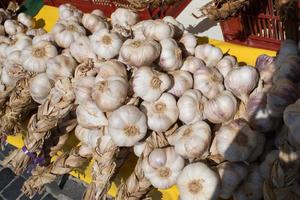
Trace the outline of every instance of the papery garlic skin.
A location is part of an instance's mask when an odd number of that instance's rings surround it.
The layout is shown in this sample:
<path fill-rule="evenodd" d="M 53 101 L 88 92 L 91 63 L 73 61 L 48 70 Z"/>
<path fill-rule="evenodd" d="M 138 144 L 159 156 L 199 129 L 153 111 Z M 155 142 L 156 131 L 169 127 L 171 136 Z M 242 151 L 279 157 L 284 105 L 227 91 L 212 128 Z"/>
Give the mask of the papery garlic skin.
<path fill-rule="evenodd" d="M 224 90 L 223 82 L 223 78 L 221 74 L 214 68 L 203 67 L 199 67 L 199 68 L 194 74 L 194 89 L 196 89 L 200 90 L 203 95 L 210 99 L 211 99 L 215 97 L 221 92 Z"/>
<path fill-rule="evenodd" d="M 228 56 L 225 56 L 217 63 L 216 67 L 218 70 L 223 76 L 225 78 L 230 71 L 235 67 L 237 67 L 237 61 L 235 57 L 227 55 Z"/>
<path fill-rule="evenodd" d="M 102 126 L 106 126 L 108 125 L 108 121 L 106 118 L 106 117 L 102 111 L 98 108 L 94 102 L 90 102 L 90 101 L 83 104 L 78 105 L 77 110 L 76 108 L 76 113 L 78 124 L 86 128 L 92 129 L 95 128 L 101 128 Z"/>
<path fill-rule="evenodd" d="M 220 179 L 217 173 L 210 169 L 206 164 L 199 162 L 190 164 L 185 167 L 182 172 L 179 176 L 177 180 L 177 185 L 180 192 L 180 199 L 183 200 L 199 200 L 197 199 L 206 200 L 216 200 L 220 189 Z"/>
<path fill-rule="evenodd" d="M 130 36 L 131 32 L 131 27 L 136 24 L 139 20 L 139 18 L 138 14 L 129 9 L 123 8 L 117 8 L 111 15 L 111 22 L 114 30 L 115 30 L 121 34 L 126 37 Z"/>
<path fill-rule="evenodd" d="M 195 48 L 197 44 L 197 40 L 195 36 L 191 33 L 187 31 L 184 31 L 183 35 L 182 36 L 179 41 L 182 45 L 183 43 L 184 49 L 184 54 L 187 55 L 191 56 L 195 54 Z"/>
<path fill-rule="evenodd" d="M 177 153 L 185 158 L 192 159 L 203 159 L 207 157 L 208 156 L 208 152 L 211 141 L 211 130 L 208 124 L 203 121 L 196 121 L 198 122 L 188 125 L 184 125 L 177 129 L 173 137 L 174 137 L 170 143 L 172 146 L 173 144 Z"/>
<path fill-rule="evenodd" d="M 218 165 L 217 168 L 220 177 L 221 183 L 221 187 L 219 195 L 222 199 L 229 199 L 242 181 L 247 177 L 248 170 L 247 169 L 247 165 L 243 163 L 237 163 L 225 162 Z"/>
<path fill-rule="evenodd" d="M 145 66 L 138 69 L 135 73 L 133 80 L 133 90 L 137 96 L 148 102 L 152 102 L 157 100 L 166 90 L 170 88 L 171 84 L 171 80 L 170 77 L 166 74 L 162 73 L 150 68 Z"/>
<path fill-rule="evenodd" d="M 116 76 L 114 75 L 120 76 L 126 79 L 127 79 L 127 72 L 125 66 L 120 62 L 116 60 L 108 60 L 110 61 L 100 62 L 94 62 L 94 70 L 97 72 L 96 81 L 104 79 L 110 76 Z"/>
<path fill-rule="evenodd" d="M 288 106 L 284 111 L 284 116 L 283 114 L 284 121 L 286 125 L 289 129 L 289 134 L 294 138 L 297 143 L 300 143 L 300 131 L 299 127 L 300 111 L 300 99 L 298 99 L 295 103 Z"/>
<path fill-rule="evenodd" d="M 176 105 L 176 101 L 174 97 L 170 94 L 168 93 L 163 93 L 159 99 L 153 102 L 145 102 L 147 101 L 142 102 L 141 107 L 142 111 L 147 115 L 147 123 L 149 128 L 154 131 L 161 132 L 167 131 L 173 124 L 177 121 L 179 113 L 178 109 Z"/>
<path fill-rule="evenodd" d="M 33 28 L 32 29 L 28 29 L 26 32 L 26 35 L 31 36 L 35 37 L 33 36 L 39 36 L 47 33 L 47 31 L 45 29 L 41 28 L 36 28 L 38 29 Z"/>
<path fill-rule="evenodd" d="M 49 42 L 45 41 L 41 41 L 23 50 L 22 53 L 23 67 L 27 70 L 33 72 L 37 72 L 37 73 L 46 71 L 47 64 L 47 60 L 54 57 L 58 54 L 56 47 Z"/>
<path fill-rule="evenodd" d="M 129 147 L 134 145 L 139 141 L 145 137 L 147 131 L 147 127 L 146 118 L 145 114 L 138 109 L 137 107 L 130 105 L 125 105 L 112 112 L 108 119 L 108 131 L 111 137 L 115 144 L 121 147 Z"/>
<path fill-rule="evenodd" d="M 192 88 L 193 86 L 193 79 L 192 75 L 188 72 L 180 70 L 175 71 L 169 73 L 169 74 L 173 80 L 174 83 L 168 92 L 172 94 L 177 97 L 179 97 L 183 95 L 185 91 L 186 91 Z"/>
<path fill-rule="evenodd" d="M 46 41 L 55 43 L 54 42 L 54 38 L 52 33 L 46 33 L 42 35 L 33 36 L 35 37 L 32 39 L 32 44 L 35 44 L 40 42 L 41 41 Z"/>
<path fill-rule="evenodd" d="M 73 74 L 77 65 L 76 61 L 72 58 L 73 57 L 63 55 L 59 55 L 47 61 L 47 67 L 46 72 L 48 77 L 55 82 L 63 78 L 68 77 L 73 77 Z"/>
<path fill-rule="evenodd" d="M 205 63 L 200 59 L 193 56 L 190 56 L 186 58 L 181 68 L 180 69 L 180 70 L 187 71 L 193 74 L 199 69 L 205 67 Z"/>
<path fill-rule="evenodd" d="M 182 52 L 180 48 L 178 46 L 175 40 L 168 38 L 160 41 L 160 44 L 162 48 L 161 53 L 159 60 L 159 66 L 165 71 L 173 71 L 181 67 L 182 65 Z"/>
<path fill-rule="evenodd" d="M 112 58 L 116 56 L 118 54 L 123 42 L 122 41 L 120 37 L 117 33 L 113 33 L 113 32 L 110 33 L 108 29 L 101 29 L 94 33 L 90 36 L 91 44 L 91 46 L 94 52 L 101 58 L 103 58 L 107 60 Z"/>
<path fill-rule="evenodd" d="M 38 103 L 41 104 L 45 101 L 49 94 L 51 89 L 54 84 L 48 77 L 46 73 L 40 73 L 30 80 L 29 85 L 30 90 L 30 94 L 33 100 Z"/>
<path fill-rule="evenodd" d="M 72 86 L 75 94 L 75 104 L 84 104 L 87 102 L 92 102 L 92 91 L 95 81 L 95 77 L 91 76 L 85 76 L 87 77 L 78 78 L 73 80 Z"/>
<path fill-rule="evenodd" d="M 257 144 L 257 133 L 251 129 L 245 120 L 241 119 L 234 120 L 226 125 L 222 125 L 220 129 L 215 133 L 216 149 L 218 154 L 222 156 L 226 160 L 233 162 L 243 161 L 247 160 L 253 151 Z"/>
<path fill-rule="evenodd" d="M 28 15 L 24 13 L 20 13 L 17 17 L 18 21 L 27 27 L 30 28 L 34 27 L 35 23 L 31 16 Z"/>
<path fill-rule="evenodd" d="M 145 148 L 146 144 L 146 142 L 137 142 L 134 146 L 133 151 L 134 149 L 134 154 L 138 157 L 140 157 L 142 154 Z"/>
<path fill-rule="evenodd" d="M 204 110 L 204 106 L 207 101 L 207 98 L 202 95 L 198 90 L 192 89 L 191 90 L 187 90 L 179 99 L 177 103 L 178 108 L 179 112 L 179 119 L 186 124 L 191 124 L 204 119 L 203 112 Z"/>
<path fill-rule="evenodd" d="M 97 60 L 97 56 L 92 49 L 91 44 L 91 42 L 87 36 L 80 36 L 79 38 L 70 45 L 70 51 L 71 55 L 75 58 L 77 62 L 82 63 L 88 60 L 88 59 Z"/>
<path fill-rule="evenodd" d="M 127 96 L 128 87 L 129 87 L 128 81 L 124 78 L 120 76 L 111 76 L 101 81 L 95 82 L 94 86 L 92 90 L 92 98 L 96 103 L 99 109 L 104 112 L 110 112 L 116 109 L 122 105 L 124 103 Z"/>
<path fill-rule="evenodd" d="M 94 14 L 90 13 L 85 13 L 82 18 L 82 22 L 83 26 L 87 29 L 92 33 L 93 33 L 99 30 L 104 29 L 108 29 L 109 27 L 108 23 L 106 22 L 100 17 Z"/>
<path fill-rule="evenodd" d="M 89 147 L 93 149 L 97 147 L 97 144 L 98 140 L 102 135 L 101 131 L 98 129 L 89 129 L 85 128 L 78 124 L 75 130 L 75 135 L 83 144 L 87 144 Z"/>
<path fill-rule="evenodd" d="M 232 120 L 237 110 L 237 101 L 233 95 L 228 91 L 224 91 L 214 98 L 210 100 L 205 104 L 204 109 L 204 118 L 208 119 L 211 122 L 216 124 L 220 123 L 224 123 L 229 121 Z"/>
<path fill-rule="evenodd" d="M 81 22 L 82 15 L 82 11 L 79 10 L 74 6 L 68 3 L 60 5 L 58 9 L 59 9 L 59 18 L 62 20 L 72 20 L 76 22 Z"/>
<path fill-rule="evenodd" d="M 124 61 L 126 64 L 131 65 L 137 67 L 146 66 L 150 66 L 159 56 L 161 52 L 161 49 L 160 44 L 152 40 L 129 39 L 128 39 L 123 43 L 119 53 L 122 61 Z"/>
<path fill-rule="evenodd" d="M 173 147 L 166 147 L 168 148 L 158 149 L 154 149 L 150 154 L 148 158 L 147 157 L 143 159 L 142 166 L 143 171 L 145 176 L 151 183 L 154 187 L 161 189 L 166 189 L 170 187 L 175 184 L 178 176 L 181 172 L 183 167 L 184 167 L 184 159 L 175 152 Z"/>
<path fill-rule="evenodd" d="M 195 56 L 200 59 L 204 61 L 205 62 L 207 67 L 212 67 L 216 66 L 219 61 L 220 61 L 223 56 L 222 50 L 209 44 L 205 44 L 203 45 L 198 45 L 195 49 Z"/>
<path fill-rule="evenodd" d="M 28 47 L 31 46 L 32 42 L 32 39 L 28 36 L 23 33 L 18 33 L 18 34 L 11 36 L 10 46 L 6 49 L 6 53 L 8 54 L 15 51 L 23 50 Z"/>
<path fill-rule="evenodd" d="M 17 33 L 21 33 L 25 31 L 25 30 L 22 24 L 18 23 L 17 21 L 8 19 L 8 21 L 7 19 L 4 23 L 5 32 L 9 35 L 16 35 Z"/>
<path fill-rule="evenodd" d="M 63 48 L 69 48 L 71 44 L 79 38 L 79 36 L 86 35 L 86 33 L 85 29 L 76 22 L 68 20 L 69 21 L 63 20 L 61 20 L 55 24 L 52 30 L 52 33 L 57 44 L 59 46 Z"/>
<path fill-rule="evenodd" d="M 256 64 L 256 68 L 259 72 L 260 76 L 260 80 L 261 78 L 265 83 L 269 83 L 272 82 L 272 79 L 275 74 L 277 68 L 275 64 L 275 59 L 272 57 L 268 56 L 264 54 L 257 57 Z"/>
<path fill-rule="evenodd" d="M 103 11 L 99 9 L 95 9 L 90 13 L 100 17 L 104 19 L 106 17 Z"/>
<path fill-rule="evenodd" d="M 175 38 L 180 38 L 185 30 L 184 25 L 182 24 L 178 21 L 172 16 L 165 16 L 162 20 L 173 25 L 174 27 L 174 32 L 175 30 L 174 37 Z M 194 48 L 196 46 L 195 44 Z"/>
<path fill-rule="evenodd" d="M 146 25 L 148 26 L 144 26 L 144 36 L 145 34 L 146 38 L 151 39 L 158 41 L 159 41 L 173 37 L 175 33 L 174 26 L 169 23 L 162 21 L 164 20 L 158 19 L 156 20 L 152 20 Z"/>

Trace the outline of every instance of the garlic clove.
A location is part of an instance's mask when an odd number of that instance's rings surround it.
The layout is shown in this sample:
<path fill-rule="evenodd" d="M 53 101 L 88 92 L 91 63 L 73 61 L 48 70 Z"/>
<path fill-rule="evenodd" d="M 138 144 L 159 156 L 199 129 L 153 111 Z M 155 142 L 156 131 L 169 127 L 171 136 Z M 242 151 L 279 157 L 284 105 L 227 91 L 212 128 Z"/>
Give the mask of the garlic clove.
<path fill-rule="evenodd" d="M 256 87 L 258 83 L 259 77 L 258 73 L 254 67 L 247 66 L 243 66 L 241 67 L 237 67 L 232 69 L 226 76 L 224 81 L 226 89 L 232 92 L 234 95 L 245 103 L 247 103 L 250 94 Z"/>
<path fill-rule="evenodd" d="M 177 180 L 177 185 L 179 189 L 180 193 L 180 199 L 185 200 L 192 200 L 196 199 L 207 200 L 213 200 L 217 199 L 220 187 L 220 180 L 218 174 L 209 168 L 206 164 L 199 162 L 190 164 L 185 167 L 182 172 L 179 176 Z"/>
<path fill-rule="evenodd" d="M 77 62 L 82 63 L 87 61 L 88 59 L 97 60 L 97 56 L 93 51 L 91 47 L 91 42 L 87 36 L 80 36 L 79 38 L 70 45 L 70 51 L 71 55 L 75 58 Z"/>
<path fill-rule="evenodd" d="M 48 77 L 46 73 L 41 73 L 32 78 L 31 79 L 29 83 L 30 93 L 30 94 L 33 100 L 38 103 L 41 104 L 44 102 L 50 93 L 51 89 L 52 88 L 54 84 Z"/>
<path fill-rule="evenodd" d="M 216 67 L 218 70 L 223 76 L 225 78 L 227 75 L 233 68 L 238 66 L 236 58 L 232 56 L 228 55 L 226 56 L 225 56 L 217 63 Z"/>
<path fill-rule="evenodd" d="M 186 91 L 192 88 L 193 86 L 193 80 L 192 75 L 188 72 L 180 70 L 179 70 L 168 73 L 170 74 L 172 78 L 174 83 L 168 92 L 172 94 L 177 97 L 179 97 L 183 95 L 185 91 Z"/>
<path fill-rule="evenodd" d="M 275 64 L 275 59 L 272 57 L 268 56 L 264 54 L 257 57 L 256 64 L 256 69 L 258 69 L 260 75 L 260 79 L 261 79 L 265 82 L 263 83 L 268 83 L 272 82 L 272 79 L 276 72 L 277 68 Z"/>
<path fill-rule="evenodd" d="M 160 44 L 162 48 L 161 54 L 159 60 L 159 66 L 165 71 L 173 71 L 181 67 L 182 65 L 182 51 L 178 46 L 175 40 L 171 39 L 172 38 L 168 38 L 160 41 Z"/>
<path fill-rule="evenodd" d="M 17 17 L 18 21 L 24 25 L 28 28 L 33 28 L 35 26 L 35 22 L 32 17 L 24 13 L 20 13 Z"/>
<path fill-rule="evenodd" d="M 200 68 L 205 67 L 205 63 L 200 59 L 193 56 L 188 56 L 190 57 L 187 57 L 182 66 L 180 70 L 187 71 L 193 74 L 199 69 L 202 69 Z"/>
<path fill-rule="evenodd" d="M 145 137 L 147 130 L 146 117 L 144 113 L 140 111 L 137 107 L 130 105 L 125 105 L 112 112 L 108 119 L 108 131 L 112 139 L 116 145 L 121 146 L 127 146 L 125 147 L 133 146 L 139 141 Z"/>
<path fill-rule="evenodd" d="M 205 44 L 203 45 L 198 45 L 195 49 L 195 56 L 200 59 L 204 61 L 207 67 L 212 67 L 216 66 L 219 61 L 220 61 L 223 56 L 222 50 L 209 44 Z"/>

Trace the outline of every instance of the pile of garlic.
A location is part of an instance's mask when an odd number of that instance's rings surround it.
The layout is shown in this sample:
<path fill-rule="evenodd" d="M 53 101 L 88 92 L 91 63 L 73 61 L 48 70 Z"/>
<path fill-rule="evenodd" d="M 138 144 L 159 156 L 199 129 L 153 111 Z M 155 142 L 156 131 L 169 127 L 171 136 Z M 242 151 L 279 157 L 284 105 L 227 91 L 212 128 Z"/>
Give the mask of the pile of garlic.
<path fill-rule="evenodd" d="M 218 198 L 240 200 L 248 199 L 259 200 L 263 197 L 263 184 L 270 176 L 271 166 L 278 156 L 277 150 L 274 154 L 274 136 L 282 126 L 282 117 L 289 130 L 288 139 L 298 151 L 300 141 L 297 126 L 299 101 L 293 104 L 300 96 L 298 91 L 300 78 L 299 63 L 299 50 L 287 41 L 275 62 L 274 58 L 264 55 L 258 56 L 256 66 L 240 66 L 235 57 L 223 54 L 222 50 L 209 44 L 198 44 L 196 37 L 185 29 L 183 25 L 170 16 L 160 19 L 139 21 L 138 15 L 129 9 L 119 8 L 108 19 L 100 9 L 89 13 L 84 13 L 69 4 L 59 6 L 60 17 L 50 33 L 34 28 L 34 20 L 23 14 L 18 15 L 18 20 L 6 19 L 5 11 L 0 11 L 2 23 L 0 29 L 0 48 L 0 64 L 10 61 L 18 63 L 27 70 L 38 74 L 31 80 L 30 89 L 32 98 L 40 104 L 46 99 L 54 83 L 64 77 L 72 77 L 73 87 L 76 97 L 76 112 L 78 124 L 74 134 L 81 141 L 80 156 L 92 158 L 102 148 L 113 147 L 117 154 L 118 148 L 133 148 L 137 157 L 141 157 L 142 172 L 146 178 L 155 188 L 166 189 L 174 185 L 178 186 L 181 200 L 200 199 L 209 200 Z M 165 133 L 177 124 L 178 128 L 169 135 L 165 135 L 168 145 L 161 148 L 154 148 L 148 155 L 142 154 L 146 148 L 146 140 L 151 132 Z M 5 67 L 1 67 L 1 84 L 14 85 L 16 80 L 10 80 Z"/>

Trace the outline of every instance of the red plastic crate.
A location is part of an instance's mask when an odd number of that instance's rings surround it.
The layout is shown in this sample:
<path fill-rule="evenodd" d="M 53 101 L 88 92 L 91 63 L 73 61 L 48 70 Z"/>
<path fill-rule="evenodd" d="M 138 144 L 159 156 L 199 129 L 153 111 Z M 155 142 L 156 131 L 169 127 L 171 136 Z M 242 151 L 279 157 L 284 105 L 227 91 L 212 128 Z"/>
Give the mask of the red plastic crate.
<path fill-rule="evenodd" d="M 285 33 L 285 29 L 283 24 L 280 20 L 279 14 L 275 7 L 275 0 L 252 0 L 251 6 L 239 16 L 228 19 L 221 22 L 221 26 L 223 34 L 225 41 L 230 42 L 241 44 L 249 46 L 267 49 L 272 50 L 278 50 L 280 47 L 280 42 L 286 38 Z M 300 9 L 300 1 L 298 1 L 298 6 Z M 300 25 L 298 19 L 298 26 Z M 300 18 L 299 14 L 298 12 L 299 20 Z"/>
<path fill-rule="evenodd" d="M 100 9 L 104 12 L 106 16 L 110 16 L 111 14 L 116 8 L 121 7 L 128 7 L 129 3 L 125 0 L 44 0 L 44 4 L 58 7 L 60 5 L 65 3 L 69 3 L 75 6 L 81 10 L 85 12 L 90 12 L 95 9 Z M 182 0 L 182 1 L 174 5 L 169 6 L 165 6 L 161 8 L 150 9 L 146 9 L 138 12 L 141 19 L 152 19 L 162 18 L 165 16 L 169 15 L 175 17 L 177 17 L 183 10 L 191 1 L 192 0 Z"/>

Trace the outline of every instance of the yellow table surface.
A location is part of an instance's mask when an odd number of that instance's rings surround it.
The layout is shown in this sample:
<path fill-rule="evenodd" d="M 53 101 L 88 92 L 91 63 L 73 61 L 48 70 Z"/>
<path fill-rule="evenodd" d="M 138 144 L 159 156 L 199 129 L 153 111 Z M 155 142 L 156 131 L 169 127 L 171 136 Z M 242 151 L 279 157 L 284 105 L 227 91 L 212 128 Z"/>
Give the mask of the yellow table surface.
<path fill-rule="evenodd" d="M 271 56 L 275 56 L 277 52 L 261 49 L 253 48 L 245 46 L 237 45 L 221 41 L 209 39 L 209 43 L 210 43 L 222 49 L 222 51 L 236 56 L 239 62 L 249 65 L 254 65 L 257 57 L 262 54 L 266 54 Z M 58 8 L 49 6 L 44 6 L 40 11 L 35 17 L 39 25 L 44 27 L 47 31 L 51 31 L 51 30 L 58 18 Z M 179 192 L 175 186 L 171 188 L 166 190 L 159 190 L 159 192 L 152 192 L 153 199 L 158 199 L 161 195 L 163 200 L 173 200 L 178 199 Z M 84 174 L 76 172 L 71 172 L 72 175 L 79 178 L 85 182 L 90 183 L 92 179 L 91 174 L 92 168 L 91 170 L 91 163 L 85 170 Z M 10 135 L 7 140 L 9 143 L 19 148 L 20 148 L 24 145 L 22 135 L 11 137 Z M 134 165 L 125 164 L 121 169 L 122 173 L 128 174 L 134 169 Z M 110 195 L 115 196 L 116 192 L 116 182 L 120 182 L 121 176 L 117 176 L 118 180 L 112 184 L 112 186 L 109 192 Z M 203 43 L 205 40 L 199 37 L 199 43 Z M 134 158 L 129 158 L 133 160 L 132 162 L 125 162 L 128 163 L 135 163 Z"/>

